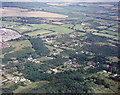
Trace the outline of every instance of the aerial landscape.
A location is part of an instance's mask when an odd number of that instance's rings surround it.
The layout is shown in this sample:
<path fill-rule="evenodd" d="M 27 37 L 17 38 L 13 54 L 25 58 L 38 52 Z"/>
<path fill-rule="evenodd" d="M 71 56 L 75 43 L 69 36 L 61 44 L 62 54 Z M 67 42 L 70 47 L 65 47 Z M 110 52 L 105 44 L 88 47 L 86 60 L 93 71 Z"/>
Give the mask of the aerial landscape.
<path fill-rule="evenodd" d="M 0 22 L 0 51 L 2 51 L 0 55 L 1 62 L 0 67 L 0 73 L 1 77 L 0 86 L 2 93 L 112 93 L 117 95 L 120 90 L 120 69 L 119 71 L 120 64 L 119 59 L 120 57 L 118 48 L 119 44 L 119 36 L 118 32 L 119 30 L 118 25 L 119 25 L 118 21 L 120 20 L 118 16 L 119 12 L 118 8 L 119 4 L 118 2 L 54 2 L 2 2 L 0 10 L 2 20 Z"/>

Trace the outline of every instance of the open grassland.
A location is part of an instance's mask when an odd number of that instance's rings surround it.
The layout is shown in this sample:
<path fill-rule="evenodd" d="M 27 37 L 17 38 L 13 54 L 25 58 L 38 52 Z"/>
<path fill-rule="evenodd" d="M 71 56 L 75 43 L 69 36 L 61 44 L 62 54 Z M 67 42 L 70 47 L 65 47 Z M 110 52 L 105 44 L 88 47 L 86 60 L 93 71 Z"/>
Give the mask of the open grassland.
<path fill-rule="evenodd" d="M 83 26 L 79 24 L 76 24 L 74 28 L 74 29 L 78 30 L 85 31 L 83 28 Z"/>
<path fill-rule="evenodd" d="M 106 29 L 108 27 L 104 26 L 100 26 L 96 28 L 102 29 Z"/>
<path fill-rule="evenodd" d="M 0 9 L 0 10 L 2 13 L 2 17 L 16 16 L 23 17 L 46 17 L 59 18 L 64 18 L 69 17 L 67 15 L 63 15 L 54 13 L 39 11 L 28 11 L 28 9 L 24 9 L 18 8 L 6 7 L 8 8 Z"/>
<path fill-rule="evenodd" d="M 13 25 L 20 24 L 22 23 L 14 22 L 2 21 L 0 21 L 0 24 L 5 25 L 9 25 L 7 26 L 11 25 L 9 26 Z"/>
<path fill-rule="evenodd" d="M 25 40 L 21 41 L 15 41 L 9 42 L 14 48 L 15 46 L 15 49 L 9 52 L 12 53 L 13 53 L 13 52 L 21 50 L 26 47 L 32 47 L 31 42 L 30 44 L 29 40 Z"/>
<path fill-rule="evenodd" d="M 57 48 L 47 45 L 45 45 L 50 51 L 54 51 L 52 50 L 55 49 L 59 51 L 60 52 L 62 52 L 64 50 Z"/>
<path fill-rule="evenodd" d="M 107 29 L 110 30 L 115 31 L 113 30 L 117 31 L 119 29 L 112 27 Z"/>
<path fill-rule="evenodd" d="M 42 57 L 37 59 L 40 61 L 47 61 L 51 59 L 47 57 L 46 57 Z"/>
<path fill-rule="evenodd" d="M 41 87 L 49 82 L 47 81 L 38 81 L 40 82 L 35 82 L 25 87 L 19 86 L 20 87 L 13 92 L 16 93 L 29 93 L 29 90 L 31 93 L 31 89 L 33 89 L 37 87 L 39 84 L 39 88 L 41 85 Z M 44 91 L 43 90 L 39 90 L 40 92 L 38 93 L 44 93 Z M 35 92 L 34 91 L 34 93 L 35 93 Z"/>
<path fill-rule="evenodd" d="M 73 26 L 73 24 L 63 24 L 65 25 L 60 25 L 67 28 L 72 28 Z"/>
<path fill-rule="evenodd" d="M 23 35 L 35 36 L 37 36 L 39 33 L 41 35 L 46 34 L 51 32 L 53 31 L 43 30 L 37 30 L 37 31 L 26 33 Z"/>
<path fill-rule="evenodd" d="M 111 38 L 117 38 L 114 36 L 102 33 L 92 33 L 95 35 L 103 36 Z"/>
<path fill-rule="evenodd" d="M 108 30 L 104 30 L 99 32 L 106 33 L 112 35 L 118 36 L 117 35 L 119 34 L 117 32 L 107 31 Z"/>
<path fill-rule="evenodd" d="M 90 32 L 90 31 L 93 32 L 97 32 L 99 30 L 93 29 L 88 29 L 85 31 Z"/>
<path fill-rule="evenodd" d="M 19 32 L 20 33 L 22 33 L 26 31 L 32 31 L 38 28 L 34 27 L 33 27 L 22 25 L 12 28 L 13 29 Z"/>
<path fill-rule="evenodd" d="M 57 26 L 49 24 L 28 24 L 31 26 L 38 29 L 49 29 L 57 27 Z"/>
<path fill-rule="evenodd" d="M 50 29 L 58 33 L 59 34 L 67 34 L 73 32 L 73 30 L 67 28 L 61 27 L 57 27 L 52 29 Z"/>

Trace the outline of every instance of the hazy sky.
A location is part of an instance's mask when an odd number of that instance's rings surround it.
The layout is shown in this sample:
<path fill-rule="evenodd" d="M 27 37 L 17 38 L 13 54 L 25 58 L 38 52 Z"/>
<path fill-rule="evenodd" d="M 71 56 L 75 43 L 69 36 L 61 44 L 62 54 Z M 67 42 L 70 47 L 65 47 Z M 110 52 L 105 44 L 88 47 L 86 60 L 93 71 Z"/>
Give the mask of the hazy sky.
<path fill-rule="evenodd" d="M 1 0 L 0 1 L 5 2 L 71 2 L 72 1 L 72 2 L 76 1 L 83 2 L 119 2 L 120 0 Z"/>

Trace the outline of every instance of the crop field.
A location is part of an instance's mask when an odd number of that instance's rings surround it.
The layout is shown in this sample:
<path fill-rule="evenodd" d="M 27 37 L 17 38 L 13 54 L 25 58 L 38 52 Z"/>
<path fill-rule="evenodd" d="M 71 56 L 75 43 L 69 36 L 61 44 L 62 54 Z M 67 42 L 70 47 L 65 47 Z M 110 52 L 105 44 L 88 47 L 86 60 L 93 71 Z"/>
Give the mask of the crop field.
<path fill-rule="evenodd" d="M 0 24 L 5 25 L 9 25 L 7 26 L 12 25 L 20 24 L 22 23 L 12 22 L 4 21 L 0 21 Z"/>
<path fill-rule="evenodd" d="M 108 27 L 104 26 L 100 26 L 96 28 L 102 29 L 106 29 Z"/>
<path fill-rule="evenodd" d="M 46 61 L 51 59 L 47 57 L 46 57 L 42 57 L 37 60 L 42 61 Z"/>
<path fill-rule="evenodd" d="M 14 8 L 8 7 L 10 8 L 2 9 L 0 11 L 2 11 L 2 16 L 5 17 L 15 16 L 26 17 L 46 17 L 59 18 L 65 18 L 69 16 L 65 15 L 63 15 L 54 13 L 39 11 L 27 11 L 28 9 Z"/>
<path fill-rule="evenodd" d="M 102 30 L 104 31 L 100 31 L 100 32 L 109 34 L 115 36 L 119 35 L 118 34 L 117 32 L 108 31 L 106 30 Z"/>
<path fill-rule="evenodd" d="M 35 27 L 33 28 L 42 29 L 49 29 L 57 27 L 57 26 L 49 24 L 27 24 L 29 25 Z"/>
<path fill-rule="evenodd" d="M 35 36 L 39 35 L 37 34 L 43 35 L 49 33 L 53 32 L 52 31 L 44 30 L 37 30 L 37 31 L 26 33 L 23 35 Z"/>
<path fill-rule="evenodd" d="M 78 30 L 85 31 L 83 28 L 83 26 L 79 24 L 75 25 L 74 29 Z"/>
<path fill-rule="evenodd" d="M 63 34 L 63 33 L 67 34 L 73 32 L 73 30 L 67 28 L 61 27 L 57 27 L 50 30 L 56 31 L 58 34 Z"/>
<path fill-rule="evenodd" d="M 110 30 L 115 31 L 113 30 L 117 31 L 118 29 L 113 27 L 112 28 L 108 28 L 108 30 Z"/>
<path fill-rule="evenodd" d="M 16 41 L 8 42 L 14 47 L 16 48 L 14 50 L 9 52 L 9 53 L 13 53 L 13 52 L 21 50 L 26 47 L 32 47 L 31 42 L 30 44 L 29 40 L 25 40 L 21 41 Z"/>
<path fill-rule="evenodd" d="M 38 28 L 34 27 L 33 27 L 21 25 L 22 26 L 17 26 L 13 28 L 11 28 L 19 32 L 20 33 L 24 33 L 26 31 L 30 31 L 31 30 L 32 31 Z"/>
<path fill-rule="evenodd" d="M 69 27 L 72 28 L 73 26 L 73 24 L 63 24 L 65 25 L 60 25 L 67 28 Z"/>
<path fill-rule="evenodd" d="M 26 92 L 27 93 L 32 89 L 38 86 L 39 85 L 37 84 L 41 84 L 39 86 L 41 86 L 41 87 L 49 82 L 47 81 L 38 81 L 40 82 L 35 82 L 30 85 L 29 85 L 25 87 L 19 86 L 20 87 L 13 92 L 16 93 L 21 93 L 21 90 L 23 94 L 24 93 Z M 43 93 L 44 92 L 45 93 L 42 89 L 40 92 Z M 35 93 L 35 92 L 34 91 L 34 93 Z"/>
<path fill-rule="evenodd" d="M 54 51 L 52 50 L 55 49 L 61 52 L 62 51 L 64 50 L 57 48 L 47 45 L 46 46 L 50 51 Z"/>
<path fill-rule="evenodd" d="M 92 33 L 95 35 L 103 36 L 111 38 L 117 39 L 115 36 L 102 33 Z"/>
<path fill-rule="evenodd" d="M 89 31 L 93 32 L 97 32 L 99 30 L 93 29 L 86 29 L 87 32 L 91 32 Z"/>

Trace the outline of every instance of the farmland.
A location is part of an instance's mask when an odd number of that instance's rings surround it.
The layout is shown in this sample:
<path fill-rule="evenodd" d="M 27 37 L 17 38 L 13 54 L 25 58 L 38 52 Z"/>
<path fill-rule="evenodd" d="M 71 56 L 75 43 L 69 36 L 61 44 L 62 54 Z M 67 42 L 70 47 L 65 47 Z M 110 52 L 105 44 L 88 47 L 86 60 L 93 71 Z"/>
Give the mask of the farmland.
<path fill-rule="evenodd" d="M 39 33 L 41 35 L 46 34 L 51 32 L 53 31 L 41 30 L 37 30 L 37 31 L 26 33 L 23 35 L 35 36 L 37 36 Z"/>
<path fill-rule="evenodd" d="M 118 94 L 120 80 L 119 61 L 120 55 L 119 57 L 118 50 L 119 43 L 118 36 L 118 28 L 117 11 L 116 7 L 118 7 L 117 3 L 87 3 L 73 2 L 67 3 L 61 2 L 51 2 L 47 3 L 43 2 L 13 2 L 15 3 L 7 2 L 3 2 L 3 6 L 0 10 L 3 14 L 2 21 L 0 21 L 2 24 L 0 28 L 1 48 L 2 52 L 0 56 L 2 58 L 2 62 L 0 72 L 2 76 L 2 81 L 1 86 L 3 93 L 36 93 L 59 93 L 63 94 L 66 93 L 75 93 L 79 94 L 86 93 L 86 94 L 93 93 L 99 93 L 106 94 L 104 93 L 113 94 Z"/>
<path fill-rule="evenodd" d="M 15 16 L 26 17 L 48 17 L 61 18 L 65 18 L 69 16 L 57 14 L 48 12 L 38 11 L 28 11 L 25 9 L 18 8 L 14 8 L 10 7 L 11 8 L 7 7 L 6 9 L 1 9 L 2 13 L 2 16 L 5 17 Z"/>

